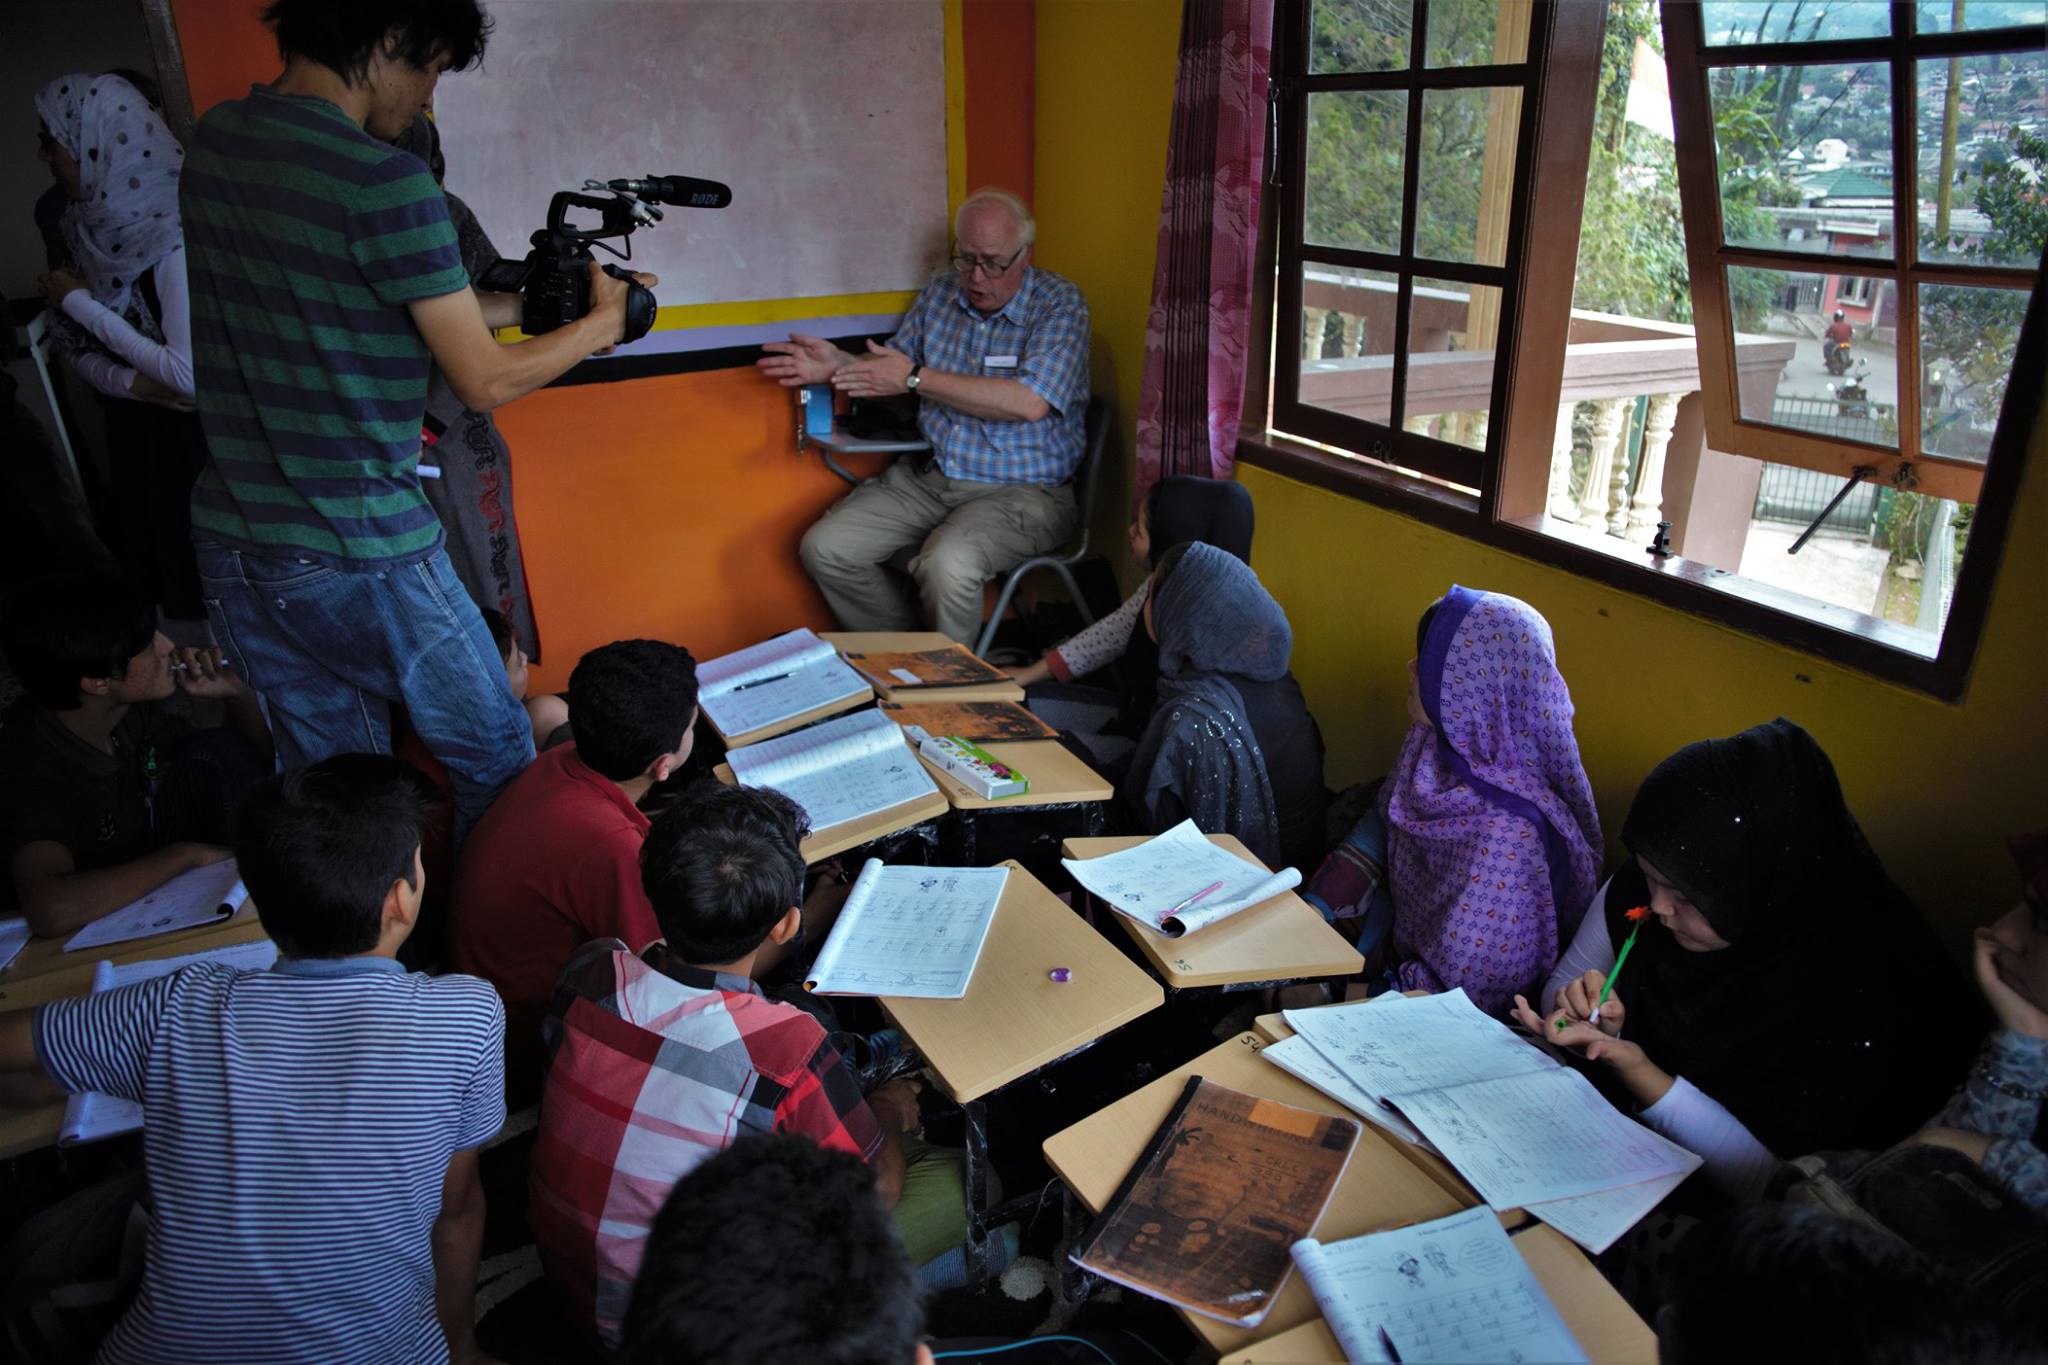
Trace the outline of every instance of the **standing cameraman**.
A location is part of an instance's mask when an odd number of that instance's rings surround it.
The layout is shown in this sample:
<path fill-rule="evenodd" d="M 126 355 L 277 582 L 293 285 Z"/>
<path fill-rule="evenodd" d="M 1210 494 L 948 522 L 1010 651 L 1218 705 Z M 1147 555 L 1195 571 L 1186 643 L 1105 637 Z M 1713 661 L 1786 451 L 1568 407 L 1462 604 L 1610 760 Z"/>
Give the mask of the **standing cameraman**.
<path fill-rule="evenodd" d="M 476 0 L 275 0 L 265 12 L 287 65 L 275 83 L 213 108 L 199 124 L 180 190 L 189 248 L 197 395 L 211 456 L 193 491 L 192 522 L 205 598 L 217 639 L 243 678 L 265 696 L 284 763 L 294 765 L 339 752 L 389 750 L 389 704 L 402 701 L 417 732 L 454 778 L 458 838 L 534 754 L 529 729 L 484 622 L 455 575 L 417 472 L 430 355 L 465 406 L 484 412 L 541 386 L 623 337 L 627 284 L 593 269 L 590 312 L 576 323 L 517 345 L 499 346 L 488 329 L 518 321 L 517 297 L 473 293 L 441 190 L 419 158 L 388 145 L 429 104 L 439 74 L 478 59 L 490 27 Z"/>

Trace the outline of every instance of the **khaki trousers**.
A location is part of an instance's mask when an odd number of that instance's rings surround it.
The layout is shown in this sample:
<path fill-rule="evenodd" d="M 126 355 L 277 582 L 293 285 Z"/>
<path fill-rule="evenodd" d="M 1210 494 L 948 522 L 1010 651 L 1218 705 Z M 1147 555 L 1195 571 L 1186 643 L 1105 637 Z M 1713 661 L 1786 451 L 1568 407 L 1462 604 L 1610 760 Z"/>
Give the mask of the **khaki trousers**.
<path fill-rule="evenodd" d="M 1034 555 L 1045 553 L 1066 541 L 1078 515 L 1071 486 L 1001 485 L 949 478 L 922 460 L 900 459 L 881 475 L 861 483 L 811 527 L 802 541 L 801 558 L 844 630 L 901 631 L 918 629 L 918 614 L 883 566 L 904 547 L 919 547 L 909 566 L 924 611 L 937 630 L 971 647 L 981 626 L 984 584 Z"/>

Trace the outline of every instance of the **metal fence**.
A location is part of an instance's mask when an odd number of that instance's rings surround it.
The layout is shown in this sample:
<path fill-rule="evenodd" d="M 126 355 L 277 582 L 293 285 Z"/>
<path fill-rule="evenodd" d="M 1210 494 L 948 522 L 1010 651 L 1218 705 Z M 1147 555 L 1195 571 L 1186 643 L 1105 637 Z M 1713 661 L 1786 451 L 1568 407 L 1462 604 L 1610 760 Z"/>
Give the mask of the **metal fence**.
<path fill-rule="evenodd" d="M 1843 477 L 1789 466 L 1766 463 L 1763 467 L 1753 516 L 1759 520 L 1782 522 L 1804 526 L 1812 523 L 1843 486 Z M 1860 536 L 1870 536 L 1879 507 L 1880 488 L 1867 480 L 1858 484 L 1827 517 L 1822 526 Z"/>
<path fill-rule="evenodd" d="M 1781 395 L 1775 399 L 1769 420 L 1777 425 L 1839 438 L 1858 440 L 1877 445 L 1897 445 L 1896 409 L 1894 404 L 1867 402 L 1848 406 L 1834 398 L 1788 397 Z M 1861 408 L 1860 414 L 1846 410 L 1850 407 Z"/>

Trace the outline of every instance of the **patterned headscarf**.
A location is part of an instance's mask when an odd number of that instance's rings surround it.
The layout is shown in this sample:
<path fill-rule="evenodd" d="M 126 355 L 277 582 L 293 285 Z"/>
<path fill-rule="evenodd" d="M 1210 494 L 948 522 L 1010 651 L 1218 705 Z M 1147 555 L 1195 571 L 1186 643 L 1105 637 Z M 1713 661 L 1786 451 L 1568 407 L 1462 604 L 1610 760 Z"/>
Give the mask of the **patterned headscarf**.
<path fill-rule="evenodd" d="M 1602 843 L 1598 815 L 1572 730 L 1573 704 L 1557 667 L 1550 627 L 1536 610 L 1515 598 L 1454 587 L 1431 611 L 1416 667 L 1419 694 L 1432 725 L 1413 725 L 1380 799 L 1389 833 L 1390 883 L 1403 988 L 1439 990 L 1461 985 L 1480 1008 L 1495 1014 L 1543 980 L 1598 885 Z"/>
<path fill-rule="evenodd" d="M 1138 745 L 1127 780 L 1127 796 L 1163 829 L 1161 797 L 1170 792 L 1204 833 L 1233 833 L 1272 867 L 1281 858 L 1278 813 L 1267 767 L 1240 693 L 1231 679 L 1271 683 L 1286 676 L 1293 638 L 1285 614 L 1246 564 L 1222 549 L 1196 541 L 1168 560 L 1166 581 L 1156 588 L 1151 608 L 1159 642 L 1159 703 Z"/>
<path fill-rule="evenodd" d="M 127 312 L 133 283 L 183 242 L 177 193 L 184 152 L 149 101 L 128 82 L 116 75 L 81 73 L 60 77 L 45 86 L 35 100 L 38 115 L 50 135 L 78 161 L 82 196 L 63 213 L 62 230 L 74 260 L 95 299 L 117 313 Z"/>

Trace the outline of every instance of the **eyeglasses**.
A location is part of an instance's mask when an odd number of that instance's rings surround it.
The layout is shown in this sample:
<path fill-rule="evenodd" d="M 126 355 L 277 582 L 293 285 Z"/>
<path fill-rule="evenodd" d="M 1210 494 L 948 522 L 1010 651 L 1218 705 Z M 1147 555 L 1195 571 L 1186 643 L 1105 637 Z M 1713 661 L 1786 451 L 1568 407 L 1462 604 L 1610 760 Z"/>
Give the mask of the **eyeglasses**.
<path fill-rule="evenodd" d="M 996 277 L 1006 272 L 1019 260 L 1026 248 L 1021 247 L 1006 259 L 959 253 L 957 243 L 950 261 L 957 272 L 969 276 L 979 273 L 987 277 Z"/>

